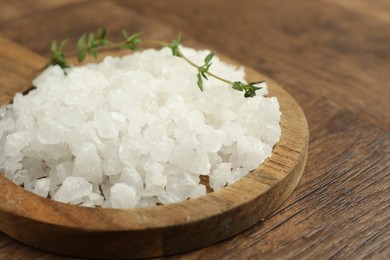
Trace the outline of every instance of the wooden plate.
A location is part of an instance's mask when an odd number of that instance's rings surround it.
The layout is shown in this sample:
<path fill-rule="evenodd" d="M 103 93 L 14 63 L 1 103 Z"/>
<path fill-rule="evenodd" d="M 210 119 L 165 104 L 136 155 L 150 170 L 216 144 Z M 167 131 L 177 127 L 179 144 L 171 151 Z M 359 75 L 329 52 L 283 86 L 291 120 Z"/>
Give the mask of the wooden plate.
<path fill-rule="evenodd" d="M 308 145 L 308 127 L 306 119 L 301 109 L 291 96 L 274 82 L 268 79 L 270 95 L 278 97 L 282 113 L 282 133 L 280 141 L 275 147 L 272 156 L 260 167 L 250 173 L 240 181 L 219 191 L 211 193 L 199 198 L 178 203 L 150 208 L 121 210 L 115 209 L 87 208 L 60 203 L 37 196 L 14 184 L 0 174 L 0 230 L 19 241 L 40 249 L 71 256 L 95 258 L 134 258 L 160 256 L 182 252 L 206 246 L 239 233 L 270 215 L 288 198 L 298 183 L 305 167 Z M 251 69 L 247 69 L 247 79 L 251 81 L 266 78 Z M 0 51 L 0 60 L 4 53 Z M 5 65 L 0 68 L 4 72 Z"/>

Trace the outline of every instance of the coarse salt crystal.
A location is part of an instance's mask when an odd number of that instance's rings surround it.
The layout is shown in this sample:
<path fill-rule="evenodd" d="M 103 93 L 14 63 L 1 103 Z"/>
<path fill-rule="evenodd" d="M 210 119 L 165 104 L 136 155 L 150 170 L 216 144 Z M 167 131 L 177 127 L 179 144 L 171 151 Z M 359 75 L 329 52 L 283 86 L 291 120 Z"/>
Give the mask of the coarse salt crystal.
<path fill-rule="evenodd" d="M 134 188 L 126 184 L 122 183 L 118 183 L 111 187 L 111 193 L 110 202 L 112 207 L 115 208 L 130 208 L 135 207 L 136 203 L 137 203 L 136 194 Z"/>
<path fill-rule="evenodd" d="M 102 161 L 97 152 L 96 147 L 93 143 L 85 143 L 82 147 L 79 152 L 76 156 L 74 162 L 73 172 L 73 176 L 83 177 L 92 183 L 99 183 L 102 181 L 103 177 Z"/>
<path fill-rule="evenodd" d="M 55 194 L 53 199 L 57 201 L 68 203 L 71 202 L 77 202 L 77 200 L 81 200 L 82 197 L 89 195 L 92 191 L 92 184 L 88 182 L 85 178 L 79 177 L 75 177 L 71 176 L 66 178 L 59 189 Z"/>

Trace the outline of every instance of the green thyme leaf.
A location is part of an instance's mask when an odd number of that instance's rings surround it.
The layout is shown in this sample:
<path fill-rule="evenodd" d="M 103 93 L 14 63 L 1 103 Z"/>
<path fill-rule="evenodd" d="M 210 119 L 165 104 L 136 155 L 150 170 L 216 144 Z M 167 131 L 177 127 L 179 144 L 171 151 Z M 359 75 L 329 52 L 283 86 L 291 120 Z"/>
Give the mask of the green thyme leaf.
<path fill-rule="evenodd" d="M 92 48 L 96 47 L 97 43 L 96 45 L 94 38 L 94 34 L 92 33 L 90 33 L 88 39 L 88 48 Z"/>
<path fill-rule="evenodd" d="M 77 47 L 77 53 L 78 61 L 80 62 L 84 60 L 86 56 L 87 53 L 86 48 L 86 35 L 84 34 L 78 39 L 76 47 Z"/>
<path fill-rule="evenodd" d="M 107 46 L 111 44 L 111 43 L 107 38 L 107 33 L 105 28 L 100 28 L 97 33 L 99 41 L 99 46 Z"/>
<path fill-rule="evenodd" d="M 210 52 L 206 57 L 204 60 L 205 64 L 209 64 L 212 59 L 214 55 L 214 52 Z"/>
<path fill-rule="evenodd" d="M 173 40 L 168 46 L 172 51 L 172 55 L 175 56 L 180 56 L 180 53 L 179 46 L 181 43 L 181 33 L 179 33 L 177 37 L 174 39 Z"/>
<path fill-rule="evenodd" d="M 210 63 L 215 53 L 211 52 L 205 57 L 204 61 L 204 65 L 198 67 L 198 76 L 200 73 L 200 76 L 207 80 L 208 80 L 207 74 L 212 63 Z M 202 85 L 202 91 L 203 89 L 203 83 Z"/>
<path fill-rule="evenodd" d="M 87 51 L 89 52 L 88 53 L 89 55 L 95 57 L 93 58 L 97 58 L 98 52 L 95 50 L 91 49 Z"/>
<path fill-rule="evenodd" d="M 248 84 L 252 85 L 256 85 L 267 82 L 265 81 L 259 81 L 255 82 L 251 82 Z"/>
<path fill-rule="evenodd" d="M 69 66 L 66 61 L 65 55 L 63 50 L 68 41 L 68 39 L 65 39 L 58 45 L 56 41 L 53 41 L 51 44 L 51 55 L 48 65 L 58 65 L 63 69 L 67 68 Z"/>
<path fill-rule="evenodd" d="M 233 82 L 232 87 L 234 89 L 240 91 L 244 91 L 244 95 L 247 99 L 249 97 L 253 97 L 256 95 L 256 91 L 260 89 L 261 89 L 261 87 L 257 87 L 256 85 L 264 82 L 265 81 L 253 82 L 246 84 L 242 82 L 240 82 L 236 81 L 238 82 Z"/>
<path fill-rule="evenodd" d="M 78 50 L 77 53 L 77 57 L 79 62 L 83 61 L 86 57 L 87 53 L 85 49 L 80 49 L 82 50 Z"/>
<path fill-rule="evenodd" d="M 242 86 L 245 85 L 241 82 L 234 82 L 232 86 L 232 88 L 239 91 L 243 91 L 244 90 Z"/>
<path fill-rule="evenodd" d="M 140 38 L 140 36 L 144 33 L 136 33 L 130 36 L 129 37 L 127 33 L 124 29 L 123 31 L 123 35 L 125 39 L 125 44 L 124 42 L 121 46 L 121 48 L 128 49 L 135 51 L 141 50 L 142 49 L 138 46 L 142 41 Z"/>
<path fill-rule="evenodd" d="M 201 73 L 198 73 L 197 76 L 197 84 L 200 90 L 203 91 L 203 82 L 202 78 Z"/>
<path fill-rule="evenodd" d="M 59 51 L 63 52 L 63 50 L 68 41 L 68 39 L 66 39 L 62 41 L 59 47 Z"/>
<path fill-rule="evenodd" d="M 57 49 L 57 43 L 54 39 L 54 41 L 52 41 L 51 46 L 50 50 L 51 48 L 51 52 L 53 52 L 54 53 Z"/>

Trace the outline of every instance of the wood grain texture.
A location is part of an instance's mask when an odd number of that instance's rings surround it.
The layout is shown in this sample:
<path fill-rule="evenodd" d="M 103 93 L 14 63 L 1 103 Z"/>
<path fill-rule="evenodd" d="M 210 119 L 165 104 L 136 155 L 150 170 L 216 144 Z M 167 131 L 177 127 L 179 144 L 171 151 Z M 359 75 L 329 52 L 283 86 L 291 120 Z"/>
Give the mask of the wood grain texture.
<path fill-rule="evenodd" d="M 62 6 L 71 4 L 74 2 L 79 2 L 79 0 L 58 0 L 54 1 L 40 0 L 35 0 L 34 2 L 28 1 L 21 1 L 5 0 L 1 0 L 0 17 L 0 22 L 5 23 L 9 20 L 19 19 L 25 15 L 45 10 L 49 10 L 54 8 L 58 8 Z"/>
<path fill-rule="evenodd" d="M 207 47 L 227 54 L 245 66 L 249 66 L 275 80 L 291 93 L 303 109 L 310 125 L 309 155 L 306 170 L 296 190 L 276 214 L 233 238 L 203 249 L 172 257 L 176 259 L 229 258 L 304 259 L 311 258 L 328 259 L 388 259 L 390 255 L 389 177 L 390 173 L 389 95 L 390 37 L 388 17 L 390 10 L 387 0 L 364 1 L 332 0 L 311 1 L 307 0 L 287 1 L 244 0 L 240 1 L 179 1 L 97 1 L 93 4 L 82 2 L 59 8 L 32 12 L 0 24 L 0 34 L 16 41 L 33 50 L 45 55 L 52 39 L 77 38 L 80 33 L 97 28 L 103 24 L 116 32 L 123 28 L 141 31 L 146 29 L 160 33 L 158 37 L 165 40 L 182 30 L 185 40 L 193 39 Z M 0 233 L 0 259 L 29 258 L 53 259 L 58 257 L 25 246 Z M 27 0 L 19 0 L 20 5 L 29 4 Z M 103 11 L 101 18 L 95 14 Z M 32 28 L 37 28 L 38 34 Z"/>
<path fill-rule="evenodd" d="M 0 104 L 9 103 L 16 92 L 23 92 L 30 88 L 32 84 L 31 82 L 33 78 L 35 78 L 41 68 L 45 66 L 47 60 L 28 49 L 25 48 L 15 43 L 0 36 L 0 79 L 1 77 L 0 86 L 1 91 L 0 100 Z"/>
<path fill-rule="evenodd" d="M 68 205 L 41 198 L 15 185 L 0 174 L 0 230 L 14 238 L 34 247 L 52 252 L 78 257 L 109 258 L 125 258 L 153 257 L 183 252 L 206 246 L 237 234 L 269 216 L 288 198 L 299 182 L 306 163 L 309 133 L 306 119 L 300 107 L 288 93 L 271 80 L 268 80 L 270 96 L 277 96 L 282 114 L 281 123 L 282 132 L 279 142 L 275 145 L 272 156 L 259 168 L 253 171 L 238 182 L 221 190 L 193 200 L 146 209 L 114 210 L 98 208 L 94 209 Z M 7 50 L 7 57 L 20 59 L 18 55 L 24 48 L 16 48 L 14 43 L 2 41 L 3 48 Z M 11 97 L 18 91 L 9 83 L 6 70 L 3 78 L 4 86 L 0 93 L 5 97 L 12 93 Z M 246 77 L 249 82 L 266 77 L 252 70 L 246 69 Z M 28 52 L 23 52 L 25 60 L 37 60 L 39 65 L 31 64 L 32 68 L 42 66 L 41 59 L 37 53 L 29 57 Z M 19 71 L 25 71 L 24 67 L 14 68 L 14 75 L 23 76 Z M 6 69 L 16 62 L 4 60 Z M 0 57 L 6 55 L 0 49 Z"/>
<path fill-rule="evenodd" d="M 346 9 L 349 9 L 366 16 L 370 16 L 374 19 L 381 19 L 385 21 L 383 22 L 390 22 L 390 16 L 389 12 L 390 10 L 390 2 L 386 0 L 375 0 L 375 4 L 370 4 L 370 2 L 369 1 L 361 0 L 325 0 L 332 3 L 333 3 L 342 7 Z"/>
<path fill-rule="evenodd" d="M 109 38 L 116 40 L 122 39 L 121 31 L 124 29 L 130 32 L 137 31 L 142 31 L 147 35 L 152 35 L 160 39 L 170 40 L 178 34 L 174 29 L 157 22 L 151 22 L 147 19 L 143 19 L 136 11 L 127 10 L 119 5 L 106 1 L 82 1 L 77 5 L 73 4 L 66 7 L 55 9 L 46 9 L 40 12 L 40 15 L 25 16 L 19 19 L 11 20 L 6 23 L 0 24 L 0 34 L 42 55 L 48 55 L 50 48 L 50 43 L 54 40 L 62 40 L 69 37 L 69 44 L 74 45 L 79 36 L 87 32 L 94 32 L 99 28 L 103 26 L 109 31 Z M 33 26 L 34 30 L 30 30 Z"/>

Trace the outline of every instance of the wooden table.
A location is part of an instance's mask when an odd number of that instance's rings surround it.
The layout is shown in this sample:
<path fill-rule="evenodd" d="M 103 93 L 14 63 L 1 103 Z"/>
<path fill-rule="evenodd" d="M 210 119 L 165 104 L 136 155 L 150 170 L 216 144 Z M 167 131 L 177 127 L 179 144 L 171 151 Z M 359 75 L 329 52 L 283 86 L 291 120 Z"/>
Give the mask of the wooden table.
<path fill-rule="evenodd" d="M 390 0 L 367 1 L 363 0 L 281 1 L 230 0 L 170 1 L 90 1 L 66 0 L 56 1 L 0 0 L 0 35 L 16 42 L 42 55 L 48 55 L 50 42 L 54 39 L 70 38 L 73 44 L 79 35 L 105 25 L 113 38 L 118 37 L 122 28 L 132 32 L 142 31 L 156 38 L 167 40 L 172 38 L 180 31 L 184 33 L 184 42 L 195 43 L 229 56 L 246 66 L 252 67 L 280 83 L 298 102 L 306 114 L 310 127 L 310 144 L 307 168 L 297 189 L 279 211 L 265 221 L 230 239 L 203 249 L 171 257 L 202 259 L 228 258 L 305 259 L 310 258 L 333 259 L 358 258 L 385 259 L 390 257 L 390 38 Z M 0 259 L 44 259 L 63 258 L 25 246 L 0 232 Z"/>

